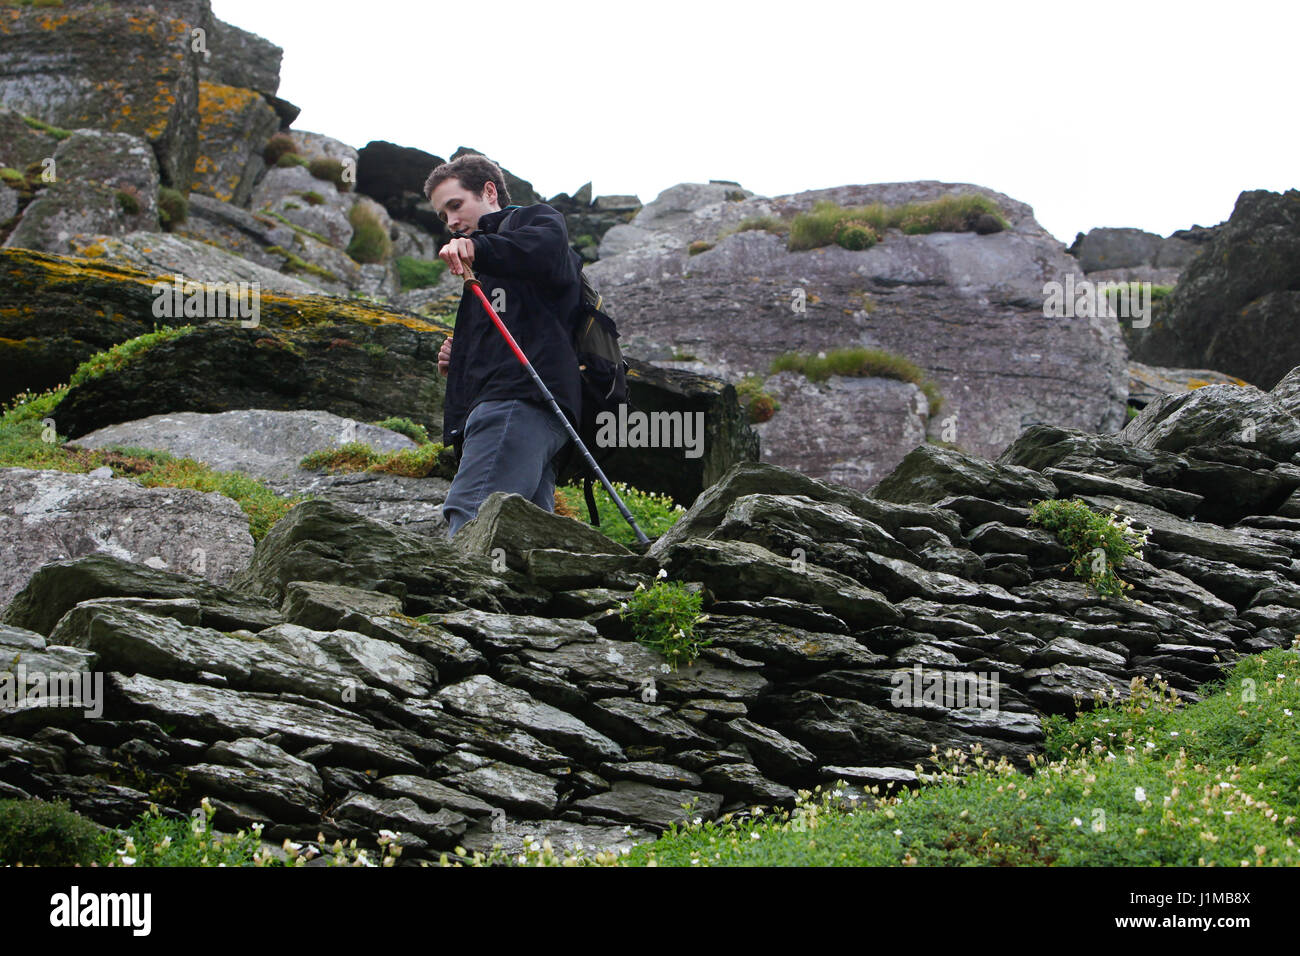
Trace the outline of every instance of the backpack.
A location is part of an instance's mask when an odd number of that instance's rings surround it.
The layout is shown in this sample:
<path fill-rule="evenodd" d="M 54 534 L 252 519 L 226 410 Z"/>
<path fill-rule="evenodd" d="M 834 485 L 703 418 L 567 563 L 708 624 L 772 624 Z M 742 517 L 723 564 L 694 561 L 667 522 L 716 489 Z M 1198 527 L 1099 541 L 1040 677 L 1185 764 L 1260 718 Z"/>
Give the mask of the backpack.
<path fill-rule="evenodd" d="M 604 412 L 617 414 L 620 405 L 628 405 L 631 411 L 627 380 L 628 365 L 618 343 L 619 334 L 615 322 L 601 308 L 603 299 L 580 267 L 579 272 L 582 285 L 579 304 L 575 314 L 572 343 L 578 362 L 581 380 L 581 409 L 577 431 L 583 443 L 603 472 L 605 463 L 618 447 L 601 448 L 596 441 L 598 429 L 597 416 Z M 600 522 L 593 493 L 594 471 L 571 440 L 556 469 L 556 484 L 561 485 L 582 477 L 584 493 L 591 523 L 599 527 Z"/>

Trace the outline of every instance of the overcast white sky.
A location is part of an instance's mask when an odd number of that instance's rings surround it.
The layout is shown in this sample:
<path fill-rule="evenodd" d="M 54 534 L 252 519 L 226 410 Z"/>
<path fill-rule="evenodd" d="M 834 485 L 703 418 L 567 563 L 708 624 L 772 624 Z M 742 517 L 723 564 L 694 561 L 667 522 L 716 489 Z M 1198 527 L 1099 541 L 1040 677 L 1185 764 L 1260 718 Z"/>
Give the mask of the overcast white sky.
<path fill-rule="evenodd" d="M 461 144 L 480 150 L 534 185 L 544 199 L 591 181 L 596 194 L 636 194 L 645 203 L 676 182 L 728 179 L 768 196 L 839 185 L 929 179 L 985 185 L 1033 206 L 1038 221 L 1065 243 L 1096 226 L 1135 226 L 1159 233 L 1226 220 L 1241 190 L 1300 187 L 1300 125 L 1295 122 L 1297 3 L 1279 2 L 952 2 L 685 2 L 661 0 L 643 4 L 497 1 L 482 7 L 399 0 L 324 5 L 293 0 L 211 0 L 216 16 L 284 47 L 280 94 L 303 109 L 294 127 L 323 133 L 358 147 L 375 138 L 421 148 L 445 159 Z"/>

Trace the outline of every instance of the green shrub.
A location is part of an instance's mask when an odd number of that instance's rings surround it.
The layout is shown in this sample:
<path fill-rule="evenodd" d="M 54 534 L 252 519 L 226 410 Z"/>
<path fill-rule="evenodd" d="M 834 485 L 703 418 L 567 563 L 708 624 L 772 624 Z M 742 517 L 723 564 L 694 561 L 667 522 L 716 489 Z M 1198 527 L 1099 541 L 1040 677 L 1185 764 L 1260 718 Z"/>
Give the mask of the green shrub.
<path fill-rule="evenodd" d="M 278 166 L 281 158 L 289 154 L 297 155 L 297 146 L 292 136 L 285 132 L 278 132 L 269 138 L 263 150 L 263 158 L 268 166 Z"/>
<path fill-rule="evenodd" d="M 431 261 L 403 255 L 395 260 L 400 280 L 402 291 L 436 286 L 446 271 L 447 265 L 445 261 L 437 259 Z"/>
<path fill-rule="evenodd" d="M 1148 532 L 1136 532 L 1131 529 L 1132 517 L 1126 516 L 1118 522 L 1112 514 L 1103 515 L 1093 511 L 1082 499 L 1066 500 L 1036 501 L 1031 509 L 1029 523 L 1041 526 L 1055 534 L 1057 538 L 1072 554 L 1071 567 L 1080 579 L 1103 595 L 1122 596 L 1133 587 L 1119 578 L 1115 571 L 1129 554 L 1141 559 Z"/>
<path fill-rule="evenodd" d="M 690 591 L 683 583 L 658 580 L 649 589 L 639 583 L 635 591 L 623 605 L 619 616 L 630 623 L 637 641 L 643 645 L 661 653 L 675 672 L 679 663 L 690 664 L 697 658 L 701 650 L 713 643 L 711 639 L 700 639 L 694 635 L 695 625 L 709 616 L 699 614 L 703 596 L 697 591 Z M 666 571 L 660 570 L 660 579 L 666 576 Z"/>
<path fill-rule="evenodd" d="M 161 225 L 165 231 L 171 231 L 178 225 L 185 222 L 188 216 L 188 198 L 178 190 L 170 187 L 161 187 L 158 196 L 158 203 Z"/>
<path fill-rule="evenodd" d="M 73 811 L 65 800 L 51 803 L 42 800 L 0 799 L 0 865 L 55 866 L 89 865 L 101 852 L 103 844 L 100 827 Z"/>
<path fill-rule="evenodd" d="M 865 377 L 888 377 L 916 384 L 928 398 L 930 416 L 936 414 L 942 406 L 943 398 L 936 385 L 927 379 L 921 369 L 909 360 L 887 351 L 862 347 L 848 347 L 814 355 L 795 353 L 786 353 L 774 359 L 769 372 L 792 371 L 803 373 L 810 381 L 821 382 L 833 375 Z"/>
<path fill-rule="evenodd" d="M 780 402 L 762 389 L 762 380 L 757 376 L 751 375 L 745 377 L 735 386 L 739 402 L 747 411 L 750 423 L 755 424 L 769 420 L 780 408 Z"/>
<path fill-rule="evenodd" d="M 844 220 L 836 224 L 833 234 L 833 242 L 850 251 L 861 251 L 871 248 L 879 241 L 879 237 L 875 230 L 870 225 L 857 220 Z"/>
<path fill-rule="evenodd" d="M 379 263 L 384 261 L 391 255 L 392 243 L 388 231 L 371 208 L 358 202 L 349 213 L 349 220 L 355 232 L 345 252 L 358 263 Z"/>
<path fill-rule="evenodd" d="M 339 192 L 348 192 L 352 186 L 344 177 L 345 164 L 339 159 L 328 157 L 317 157 L 310 160 L 307 167 L 312 176 L 318 179 L 333 183 Z"/>
<path fill-rule="evenodd" d="M 621 482 L 612 482 L 615 490 L 647 536 L 658 537 L 672 527 L 685 511 L 668 496 L 639 490 Z M 636 537 L 630 526 L 604 488 L 599 482 L 593 482 L 593 494 L 600 523 L 597 529 L 612 540 L 625 545 L 636 544 Z M 585 522 L 589 519 L 581 482 L 559 485 L 556 490 L 557 512 Z"/>

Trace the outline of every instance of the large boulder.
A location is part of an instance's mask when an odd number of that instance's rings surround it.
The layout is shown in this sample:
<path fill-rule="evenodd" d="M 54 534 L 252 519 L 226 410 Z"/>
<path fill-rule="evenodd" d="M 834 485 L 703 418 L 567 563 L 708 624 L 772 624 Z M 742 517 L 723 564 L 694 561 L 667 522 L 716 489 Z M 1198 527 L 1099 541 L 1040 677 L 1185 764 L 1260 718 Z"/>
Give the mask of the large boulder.
<path fill-rule="evenodd" d="M 1300 362 L 1300 345 L 1296 345 L 1300 319 L 1300 198 L 1300 189 L 1281 193 L 1259 190 L 1241 192 L 1230 218 L 1215 230 L 1214 236 L 1180 276 L 1179 282 L 1145 329 L 1125 328 L 1131 354 L 1140 361 L 1158 365 L 1213 368 L 1268 390 Z"/>
<path fill-rule="evenodd" d="M 234 500 L 219 494 L 172 488 L 146 488 L 129 479 L 73 474 L 61 471 L 0 468 L 0 532 L 9 543 L 10 553 L 0 572 L 0 603 L 8 602 L 43 564 L 102 552 L 162 569 L 186 571 L 223 584 L 247 565 L 254 552 L 248 517 Z"/>
<path fill-rule="evenodd" d="M 851 346 L 879 349 L 912 361 L 937 388 L 944 404 L 925 424 L 925 434 L 979 456 L 994 457 L 1028 425 L 1042 420 L 1102 432 L 1115 432 L 1124 425 L 1128 362 L 1118 324 L 1112 316 L 1045 318 L 1047 283 L 1083 278 L 1076 261 L 1034 219 L 1030 207 L 986 188 L 962 184 L 920 182 L 837 187 L 769 198 L 718 185 L 697 188 L 659 213 L 652 202 L 630 223 L 606 234 L 600 260 L 586 268 L 627 338 L 626 352 L 645 358 L 644 342 L 687 352 L 735 382 L 748 373 L 767 378 L 773 360 L 784 352 L 816 353 Z M 1010 227 L 993 234 L 939 232 L 917 236 L 891 231 L 873 248 L 855 252 L 835 245 L 792 253 L 783 237 L 754 229 L 723 234 L 749 219 L 768 216 L 788 220 L 823 198 L 847 206 L 879 202 L 891 205 L 975 193 L 997 203 Z M 806 437 L 788 441 L 769 460 L 788 467 L 815 467 L 814 477 L 851 478 L 868 486 L 896 464 L 917 422 L 898 412 L 896 397 L 879 388 L 884 406 L 864 413 L 898 423 L 898 430 L 865 448 L 857 429 L 813 430 L 807 420 L 845 420 L 864 411 L 860 393 L 821 394 L 813 415 L 789 415 L 783 406 L 763 428 Z M 687 248 L 696 239 L 715 244 L 693 256 Z M 815 466 L 802 454 L 816 440 Z"/>
<path fill-rule="evenodd" d="M 148 141 L 157 154 L 163 182 L 188 193 L 198 149 L 198 65 L 202 55 L 192 50 L 194 29 L 209 31 L 213 22 L 207 0 L 189 0 L 159 5 L 131 0 L 122 4 L 66 3 L 62 9 L 7 7 L 0 12 L 0 29 L 6 36 L 0 56 L 0 104 L 64 129 L 94 128 L 137 135 Z"/>

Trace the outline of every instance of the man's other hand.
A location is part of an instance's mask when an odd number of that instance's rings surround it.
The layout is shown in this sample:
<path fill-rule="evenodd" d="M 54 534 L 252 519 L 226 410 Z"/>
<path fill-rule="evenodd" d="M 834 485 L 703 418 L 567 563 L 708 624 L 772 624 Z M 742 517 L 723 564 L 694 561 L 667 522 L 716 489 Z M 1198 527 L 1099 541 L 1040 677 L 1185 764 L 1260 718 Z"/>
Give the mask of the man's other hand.
<path fill-rule="evenodd" d="M 441 346 L 438 358 L 438 370 L 441 375 L 445 376 L 449 374 L 449 367 L 451 355 L 452 343 L 452 337 L 448 336 L 444 341 Z"/>
<path fill-rule="evenodd" d="M 452 238 L 439 252 L 439 257 L 447 262 L 453 274 L 458 275 L 463 275 L 462 262 L 472 267 L 475 253 L 473 242 L 468 237 Z"/>

